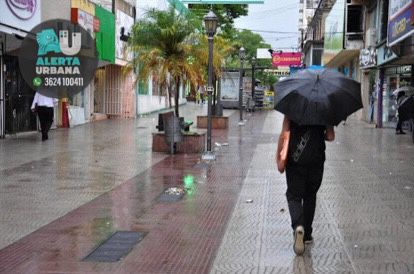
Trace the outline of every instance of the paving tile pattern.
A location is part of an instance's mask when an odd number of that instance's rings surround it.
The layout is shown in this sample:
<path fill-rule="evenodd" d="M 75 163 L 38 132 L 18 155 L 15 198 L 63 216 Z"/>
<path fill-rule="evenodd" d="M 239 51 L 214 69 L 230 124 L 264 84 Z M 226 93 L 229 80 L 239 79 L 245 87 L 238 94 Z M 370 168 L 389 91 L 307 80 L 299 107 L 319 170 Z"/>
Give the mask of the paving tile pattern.
<path fill-rule="evenodd" d="M 337 127 L 337 139 L 328 145 L 324 181 L 320 190 L 314 227 L 315 242 L 302 257 L 296 257 L 293 252 L 289 217 L 285 195 L 286 185 L 284 176 L 277 173 L 274 164 L 274 152 L 282 117 L 273 111 L 248 114 L 246 126 L 238 127 L 238 112 L 230 117 L 230 129 L 214 131 L 213 144 L 228 142 L 229 146 L 214 146 L 218 160 L 212 164 L 200 162 L 200 155 L 185 154 L 172 156 L 151 153 L 149 141 L 157 116 L 142 117 L 140 121 L 109 121 L 53 133 L 54 140 L 46 146 L 30 138 L 0 142 L 1 204 L 0 240 L 11 245 L 0 250 L 0 273 L 379 273 L 414 273 L 414 215 L 414 147 L 409 136 L 395 136 L 390 129 L 375 129 L 364 123 L 349 118 L 348 125 Z M 147 233 L 144 239 L 121 261 L 114 263 L 82 262 L 83 258 L 110 236 L 115 231 L 134 231 Z M 167 187 L 186 187 L 186 194 L 182 200 L 175 202 L 159 202 L 158 198 Z M 206 108 L 189 105 L 189 113 L 193 115 Z M 4 152 L 14 152 L 15 157 L 4 157 Z M 10 238 L 8 233 L 13 234 L 13 226 L 18 232 Z M 194 180 L 183 180 L 191 175 Z"/>
<path fill-rule="evenodd" d="M 169 157 L 155 164 L 149 169 L 135 176 L 111 190 L 12 244 L 0 251 L 0 273 L 7 273 L 138 273 L 207 273 L 220 243 L 252 158 L 256 141 L 251 135 L 260 131 L 266 113 L 256 115 L 257 120 L 242 128 L 237 127 L 238 115 L 233 115 L 230 122 L 231 130 L 215 131 L 213 142 L 228 142 L 230 146 L 216 147 L 217 161 L 211 164 L 200 164 L 200 154 L 182 154 Z M 146 232 L 146 237 L 121 261 L 112 264 L 80 261 L 116 230 Z M 184 186 L 187 190 L 185 197 L 176 203 L 159 202 L 157 199 L 167 187 Z M 194 183 L 186 185 L 183 180 L 188 174 L 194 177 Z"/>

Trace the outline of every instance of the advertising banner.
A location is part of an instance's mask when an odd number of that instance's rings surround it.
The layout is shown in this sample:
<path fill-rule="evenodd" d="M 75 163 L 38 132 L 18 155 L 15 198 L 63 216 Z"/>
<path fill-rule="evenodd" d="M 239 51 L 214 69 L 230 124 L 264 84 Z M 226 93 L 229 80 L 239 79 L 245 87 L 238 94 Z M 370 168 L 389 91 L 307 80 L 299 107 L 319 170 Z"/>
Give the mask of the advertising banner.
<path fill-rule="evenodd" d="M 272 55 L 272 66 L 275 67 L 283 66 L 287 67 L 294 66 L 299 66 L 301 65 L 302 53 L 298 52 L 274 52 Z"/>
<path fill-rule="evenodd" d="M 387 45 L 392 46 L 413 34 L 414 32 L 414 22 L 412 21 L 413 9 L 412 0 L 390 0 L 389 5 L 389 18 L 388 22 Z"/>
<path fill-rule="evenodd" d="M 324 49 L 322 59 L 322 64 L 325 65 L 331 61 L 337 54 L 343 50 L 344 38 L 344 28 L 345 6 L 345 0 L 337 0 L 326 19 L 325 23 L 324 42 Z"/>
<path fill-rule="evenodd" d="M 13 28 L 20 29 L 25 31 L 29 31 L 41 22 L 41 0 L 24 0 L 26 1 L 18 0 L 0 0 L 0 23 L 4 24 Z M 8 33 L 9 31 L 4 30 Z"/>

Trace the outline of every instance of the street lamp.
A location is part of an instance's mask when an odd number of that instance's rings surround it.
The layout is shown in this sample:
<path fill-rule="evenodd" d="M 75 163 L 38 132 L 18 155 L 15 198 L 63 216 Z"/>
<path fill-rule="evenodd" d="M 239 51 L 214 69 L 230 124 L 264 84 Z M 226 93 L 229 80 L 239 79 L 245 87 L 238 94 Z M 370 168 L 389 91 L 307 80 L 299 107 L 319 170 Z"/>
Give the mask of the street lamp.
<path fill-rule="evenodd" d="M 243 120 L 243 108 L 242 104 L 243 96 L 243 64 L 245 57 L 245 50 L 242 46 L 239 50 L 240 66 L 240 70 L 239 89 L 239 106 L 240 118 L 239 125 L 244 125 Z"/>
<path fill-rule="evenodd" d="M 252 100 L 253 100 L 255 92 L 255 71 L 256 61 L 257 61 L 255 57 L 252 57 L 251 63 L 252 65 L 252 93 L 251 97 L 252 95 Z"/>
<path fill-rule="evenodd" d="M 208 14 L 204 18 L 205 27 L 208 37 L 208 44 L 209 48 L 208 57 L 208 85 L 207 89 L 208 93 L 208 110 L 207 133 L 207 149 L 206 153 L 204 153 L 202 158 L 206 160 L 214 160 L 215 157 L 211 150 L 211 141 L 212 119 L 212 94 L 214 90 L 212 81 L 213 67 L 213 38 L 216 32 L 217 28 L 218 18 L 211 9 Z"/>

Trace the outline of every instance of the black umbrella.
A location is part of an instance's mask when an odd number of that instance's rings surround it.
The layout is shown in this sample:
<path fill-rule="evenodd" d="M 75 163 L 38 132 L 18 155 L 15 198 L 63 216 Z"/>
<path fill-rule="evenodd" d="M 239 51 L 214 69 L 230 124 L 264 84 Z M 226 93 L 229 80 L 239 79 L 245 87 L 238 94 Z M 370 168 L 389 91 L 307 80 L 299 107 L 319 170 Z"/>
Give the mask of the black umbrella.
<path fill-rule="evenodd" d="M 402 122 L 403 121 L 411 119 L 414 119 L 414 95 L 413 95 L 402 100 L 400 104 L 399 103 L 398 112 L 399 118 Z"/>
<path fill-rule="evenodd" d="M 275 109 L 286 115 L 291 120 L 301 125 L 337 125 L 351 114 L 362 107 L 360 84 L 353 80 L 334 70 L 323 69 L 321 70 L 302 70 L 293 75 L 278 82 L 275 86 L 276 94 Z"/>

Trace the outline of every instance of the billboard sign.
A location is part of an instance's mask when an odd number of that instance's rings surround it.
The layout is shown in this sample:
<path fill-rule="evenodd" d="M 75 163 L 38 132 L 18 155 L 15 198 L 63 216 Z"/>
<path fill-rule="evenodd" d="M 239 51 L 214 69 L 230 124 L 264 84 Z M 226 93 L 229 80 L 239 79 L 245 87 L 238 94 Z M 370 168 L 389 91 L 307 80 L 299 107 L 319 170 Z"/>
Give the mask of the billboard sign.
<path fill-rule="evenodd" d="M 345 7 L 345 0 L 337 0 L 326 19 L 325 23 L 324 42 L 324 49 L 322 59 L 322 64 L 325 65 L 331 61 L 337 54 L 343 50 L 344 40 L 344 29 Z"/>
<path fill-rule="evenodd" d="M 274 52 L 272 55 L 272 66 L 275 67 L 280 67 L 301 66 L 302 53 L 298 52 Z"/>
<path fill-rule="evenodd" d="M 390 0 L 389 5 L 389 17 L 388 21 L 387 42 L 387 46 L 392 46 L 410 36 L 414 33 L 414 22 L 412 22 L 413 8 L 412 0 Z"/>

